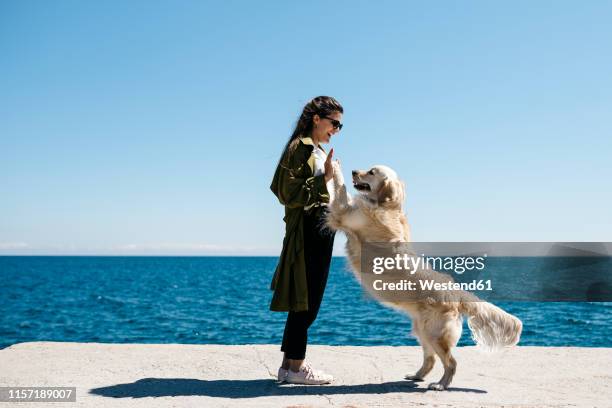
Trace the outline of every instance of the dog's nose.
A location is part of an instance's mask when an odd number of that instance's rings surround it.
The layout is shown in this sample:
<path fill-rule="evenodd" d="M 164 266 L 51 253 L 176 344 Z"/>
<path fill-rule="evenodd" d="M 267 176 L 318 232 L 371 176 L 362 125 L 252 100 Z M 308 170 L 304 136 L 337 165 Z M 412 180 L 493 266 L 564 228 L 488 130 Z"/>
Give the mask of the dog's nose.
<path fill-rule="evenodd" d="M 352 174 L 353 176 L 357 176 L 358 171 L 356 170 L 352 170 Z"/>

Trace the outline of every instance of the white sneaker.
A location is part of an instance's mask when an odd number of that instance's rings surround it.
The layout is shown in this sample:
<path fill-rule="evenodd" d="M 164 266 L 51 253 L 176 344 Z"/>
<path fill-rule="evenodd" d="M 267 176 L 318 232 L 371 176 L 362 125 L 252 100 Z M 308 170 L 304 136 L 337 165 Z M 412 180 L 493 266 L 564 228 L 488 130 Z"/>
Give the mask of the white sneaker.
<path fill-rule="evenodd" d="M 295 384 L 315 385 L 330 384 L 333 380 L 333 376 L 327 374 L 322 371 L 312 369 L 312 367 L 308 364 L 303 364 L 298 372 L 288 371 L 285 382 Z"/>
<path fill-rule="evenodd" d="M 281 367 L 279 367 L 277 377 L 277 381 L 281 383 L 286 381 L 286 378 L 289 370 L 284 369 Z"/>

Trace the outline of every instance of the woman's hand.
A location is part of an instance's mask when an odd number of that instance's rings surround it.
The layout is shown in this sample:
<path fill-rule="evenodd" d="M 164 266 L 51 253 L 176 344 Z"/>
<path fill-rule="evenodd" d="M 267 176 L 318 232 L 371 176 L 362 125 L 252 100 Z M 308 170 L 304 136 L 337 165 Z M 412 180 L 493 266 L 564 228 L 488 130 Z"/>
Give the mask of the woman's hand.
<path fill-rule="evenodd" d="M 334 169 L 332 165 L 333 149 L 334 148 L 332 148 L 326 158 L 324 165 L 325 176 L 324 177 L 326 182 L 329 182 L 333 177 L 334 173 Z"/>

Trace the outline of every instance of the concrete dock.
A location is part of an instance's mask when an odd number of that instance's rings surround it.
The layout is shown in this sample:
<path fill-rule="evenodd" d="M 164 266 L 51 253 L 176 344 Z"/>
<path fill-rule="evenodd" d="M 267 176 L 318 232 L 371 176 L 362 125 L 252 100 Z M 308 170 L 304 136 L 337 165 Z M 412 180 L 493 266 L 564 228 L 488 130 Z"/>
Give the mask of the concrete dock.
<path fill-rule="evenodd" d="M 45 342 L 27 342 L 13 345 L 0 351 L 0 386 L 43 386 L 76 387 L 76 402 L 39 403 L 29 402 L 0 403 L 0 406 L 91 407 L 402 407 L 422 406 L 451 407 L 612 407 L 612 348 L 592 348 L 517 347 L 493 353 L 470 347 L 459 347 L 453 352 L 458 362 L 457 374 L 449 390 L 440 392 L 427 390 L 427 384 L 438 380 L 443 372 L 439 361 L 426 381 L 417 383 L 403 379 L 405 374 L 414 373 L 421 363 L 420 347 L 401 347 L 309 346 L 307 358 L 315 368 L 320 368 L 336 376 L 335 384 L 323 386 L 277 385 L 275 377 L 281 358 L 278 345 L 242 345 L 126 344 Z"/>

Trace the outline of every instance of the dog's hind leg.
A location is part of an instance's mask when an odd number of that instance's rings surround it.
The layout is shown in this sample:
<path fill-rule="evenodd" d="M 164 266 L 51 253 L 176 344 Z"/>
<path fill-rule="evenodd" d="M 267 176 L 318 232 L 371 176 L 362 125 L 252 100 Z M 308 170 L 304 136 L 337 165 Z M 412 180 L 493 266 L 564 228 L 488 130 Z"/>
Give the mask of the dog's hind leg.
<path fill-rule="evenodd" d="M 431 371 L 434 366 L 435 362 L 435 352 L 433 348 L 423 339 L 419 339 L 421 343 L 423 351 L 423 363 L 420 369 L 413 375 L 406 375 L 404 378 L 408 380 L 419 381 L 423 381 L 426 375 Z"/>
<path fill-rule="evenodd" d="M 458 338 L 452 329 L 447 329 L 442 335 L 432 343 L 432 345 L 436 353 L 439 357 L 444 367 L 444 373 L 439 382 L 429 384 L 428 388 L 432 390 L 437 390 L 439 391 L 447 389 L 451 382 L 455 374 L 457 365 L 456 361 L 452 355 L 451 350 L 454 345 L 456 345 Z"/>

